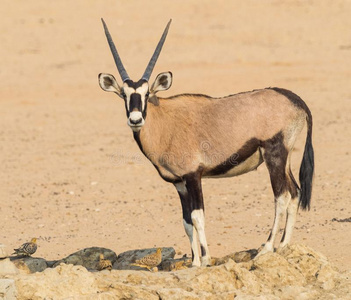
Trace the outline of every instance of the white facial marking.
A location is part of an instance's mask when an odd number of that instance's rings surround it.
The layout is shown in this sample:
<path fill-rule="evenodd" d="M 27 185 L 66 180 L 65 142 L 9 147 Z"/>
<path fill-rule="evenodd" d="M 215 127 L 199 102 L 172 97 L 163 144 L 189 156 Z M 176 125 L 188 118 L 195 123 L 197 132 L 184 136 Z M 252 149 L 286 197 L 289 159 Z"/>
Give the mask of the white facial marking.
<path fill-rule="evenodd" d="M 132 121 L 137 121 L 141 119 L 142 117 L 142 113 L 138 111 L 134 111 L 130 113 L 129 119 Z"/>
<path fill-rule="evenodd" d="M 131 112 L 129 117 L 127 123 L 132 129 L 134 132 L 138 132 L 145 123 L 145 121 L 143 117 L 142 118 L 142 113 L 138 111 L 134 111 L 132 112 Z M 131 121 L 135 121 L 136 122 L 140 120 L 141 118 L 141 121 L 136 124 Z"/>
<path fill-rule="evenodd" d="M 142 84 L 142 86 L 136 89 L 136 93 L 139 93 L 141 96 L 142 106 L 142 110 L 146 109 L 145 108 L 145 95 L 148 91 L 148 82 L 147 84 L 146 82 Z"/>
<path fill-rule="evenodd" d="M 126 84 L 124 84 L 123 89 L 124 92 L 126 96 L 127 106 L 126 104 L 128 111 L 130 111 L 130 98 L 131 94 L 135 93 L 135 89 L 130 87 Z"/>
<path fill-rule="evenodd" d="M 129 117 L 127 123 L 132 129 L 132 130 L 136 132 L 140 130 L 141 128 L 145 123 L 145 121 L 142 115 L 142 112 L 145 108 L 145 95 L 148 91 L 148 83 L 144 82 L 141 86 L 136 89 L 130 87 L 126 82 L 123 86 L 123 90 L 126 96 L 126 106 L 129 113 Z M 131 109 L 130 104 L 131 95 L 135 93 L 139 94 L 141 99 L 141 103 L 142 111 L 131 111 L 129 110 Z"/>

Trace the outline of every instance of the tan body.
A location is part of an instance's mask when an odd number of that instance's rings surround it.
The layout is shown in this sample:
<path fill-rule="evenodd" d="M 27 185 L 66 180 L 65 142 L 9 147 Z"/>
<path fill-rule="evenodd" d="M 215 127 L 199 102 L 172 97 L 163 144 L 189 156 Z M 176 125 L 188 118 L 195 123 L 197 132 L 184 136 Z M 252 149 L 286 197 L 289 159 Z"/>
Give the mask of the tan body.
<path fill-rule="evenodd" d="M 158 169 L 161 176 L 173 181 L 179 180 L 186 174 L 197 171 L 199 167 L 203 168 L 203 177 L 223 177 L 240 175 L 256 168 L 263 162 L 262 153 L 258 148 L 245 161 L 235 166 L 226 174 L 214 176 L 209 174 L 211 170 L 234 154 L 238 153 L 245 143 L 256 137 L 261 142 L 271 138 L 280 131 L 284 132 L 287 147 L 292 147 L 296 134 L 300 132 L 306 120 L 306 113 L 301 109 L 297 109 L 290 100 L 273 90 L 263 89 L 219 98 L 214 98 L 198 95 L 181 95 L 166 99 L 160 98 L 158 107 L 149 103 L 147 119 L 140 131 L 140 140 L 143 146 L 143 151 L 150 160 Z"/>

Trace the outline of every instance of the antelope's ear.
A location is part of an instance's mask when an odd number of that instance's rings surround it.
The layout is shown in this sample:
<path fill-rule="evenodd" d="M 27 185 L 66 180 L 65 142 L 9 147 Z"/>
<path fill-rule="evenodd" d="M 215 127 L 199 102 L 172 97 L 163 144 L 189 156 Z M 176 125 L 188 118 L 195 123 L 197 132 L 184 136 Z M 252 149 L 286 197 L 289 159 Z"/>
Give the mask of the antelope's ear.
<path fill-rule="evenodd" d="M 119 97 L 123 98 L 122 94 L 122 90 L 120 86 L 118 84 L 114 76 L 110 74 L 100 73 L 98 77 L 100 86 L 103 90 L 108 92 L 112 92 L 116 93 Z"/>
<path fill-rule="evenodd" d="M 172 73 L 170 72 L 165 72 L 158 74 L 156 78 L 154 83 L 152 85 L 150 91 L 151 94 L 155 94 L 160 91 L 168 90 L 171 87 L 172 83 Z"/>

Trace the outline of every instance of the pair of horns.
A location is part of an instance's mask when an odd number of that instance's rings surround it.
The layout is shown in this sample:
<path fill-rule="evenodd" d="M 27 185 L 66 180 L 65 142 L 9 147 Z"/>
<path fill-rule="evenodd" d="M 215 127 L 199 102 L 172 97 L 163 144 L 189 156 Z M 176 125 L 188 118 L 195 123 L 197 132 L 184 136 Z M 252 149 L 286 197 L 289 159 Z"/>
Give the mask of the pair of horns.
<path fill-rule="evenodd" d="M 123 82 L 129 79 L 130 79 L 123 65 L 120 57 L 115 46 L 106 24 L 103 19 L 101 19 L 104 27 L 106 37 L 109 45 L 116 64 L 118 70 Z M 152 57 L 151 58 L 149 63 L 141 79 L 148 81 L 150 77 L 155 65 L 160 53 L 166 38 L 170 25 L 172 20 L 170 20 L 167 25 L 157 46 Z"/>

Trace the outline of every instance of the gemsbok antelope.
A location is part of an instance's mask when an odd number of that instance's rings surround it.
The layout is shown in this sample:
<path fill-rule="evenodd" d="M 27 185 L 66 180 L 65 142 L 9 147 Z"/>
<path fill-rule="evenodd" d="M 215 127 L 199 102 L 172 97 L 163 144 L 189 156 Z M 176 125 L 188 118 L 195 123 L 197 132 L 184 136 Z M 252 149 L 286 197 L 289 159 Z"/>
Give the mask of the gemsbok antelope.
<path fill-rule="evenodd" d="M 184 227 L 191 243 L 193 266 L 210 265 L 211 259 L 205 234 L 204 204 L 201 183 L 201 177 L 228 177 L 240 175 L 256 169 L 264 161 L 269 171 L 275 205 L 275 216 L 272 228 L 267 241 L 259 254 L 274 251 L 274 244 L 282 217 L 286 214 L 286 222 L 280 245 L 282 247 L 290 242 L 298 208 L 309 209 L 311 196 L 314 167 L 314 156 L 312 142 L 312 116 L 310 110 L 302 99 L 291 91 L 280 88 L 267 88 L 216 98 L 199 94 L 182 94 L 166 98 L 159 98 L 156 93 L 169 89 L 172 83 L 172 72 L 159 73 L 153 84 L 149 86 L 149 79 L 165 41 L 171 21 L 167 25 L 151 59 L 141 79 L 135 82 L 130 79 L 125 69 L 106 25 L 102 20 L 108 43 L 123 83 L 119 85 L 111 74 L 99 74 L 99 85 L 105 91 L 115 93 L 124 100 L 128 123 L 133 132 L 134 138 L 143 154 L 149 159 L 164 180 L 173 184 L 177 190 L 181 201 Z M 307 136 L 299 174 L 300 188 L 294 178 L 290 168 L 290 159 L 295 140 L 307 122 Z"/>

